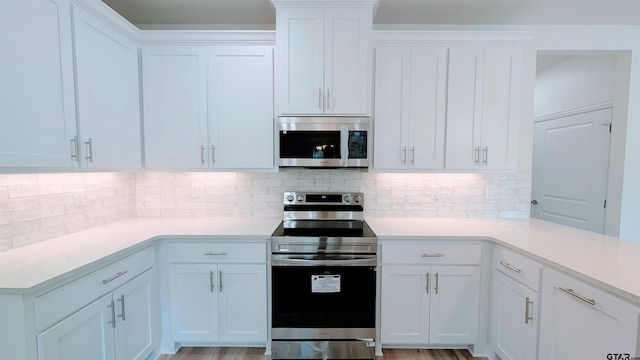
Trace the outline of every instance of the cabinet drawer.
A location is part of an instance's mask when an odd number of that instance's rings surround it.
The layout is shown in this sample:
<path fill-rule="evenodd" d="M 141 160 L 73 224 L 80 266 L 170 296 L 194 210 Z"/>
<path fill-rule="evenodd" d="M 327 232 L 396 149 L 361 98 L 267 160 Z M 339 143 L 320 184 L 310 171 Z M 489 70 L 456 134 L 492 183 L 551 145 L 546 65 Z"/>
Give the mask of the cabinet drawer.
<path fill-rule="evenodd" d="M 540 283 L 542 268 L 542 266 L 524 256 L 518 254 L 502 248 L 495 248 L 493 256 L 493 268 L 494 268 L 537 292 L 540 288 Z"/>
<path fill-rule="evenodd" d="M 265 243 L 234 243 L 222 242 L 218 243 L 214 242 L 204 243 L 168 243 L 168 257 L 170 263 L 227 263 L 231 262 L 236 263 L 266 263 L 266 258 L 267 252 Z"/>
<path fill-rule="evenodd" d="M 77 311 L 101 296 L 113 290 L 150 268 L 154 266 L 154 249 L 150 247 L 127 257 L 90 274 L 47 293 L 34 299 L 36 332 L 42 330 L 57 322 L 67 316 Z"/>
<path fill-rule="evenodd" d="M 382 244 L 382 263 L 421 264 L 480 264 L 482 249 L 480 244 L 430 244 L 426 243 Z"/>

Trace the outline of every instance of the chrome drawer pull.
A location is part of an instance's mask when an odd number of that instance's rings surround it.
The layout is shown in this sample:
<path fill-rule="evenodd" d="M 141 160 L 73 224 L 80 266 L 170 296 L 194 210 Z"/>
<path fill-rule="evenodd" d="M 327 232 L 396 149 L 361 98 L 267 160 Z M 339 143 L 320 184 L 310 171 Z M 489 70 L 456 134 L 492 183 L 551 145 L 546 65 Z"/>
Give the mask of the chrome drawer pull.
<path fill-rule="evenodd" d="M 533 317 L 531 316 L 530 315 L 529 305 L 534 303 L 531 301 L 530 301 L 529 297 L 526 297 L 525 302 L 525 324 L 528 324 L 530 320 L 533 320 Z"/>
<path fill-rule="evenodd" d="M 521 271 L 521 270 L 513 266 L 508 263 L 502 262 L 501 260 L 500 264 L 512 271 L 518 273 L 522 272 Z"/>
<path fill-rule="evenodd" d="M 111 321 L 110 321 L 107 323 L 112 325 L 112 329 L 116 327 L 116 321 L 115 308 L 115 304 L 113 300 L 112 299 L 110 303 L 107 307 L 111 309 Z"/>
<path fill-rule="evenodd" d="M 204 253 L 204 255 L 209 256 L 222 256 L 227 255 L 227 252 L 206 252 L 208 253 Z"/>
<path fill-rule="evenodd" d="M 441 253 L 435 253 L 433 254 L 426 253 L 422 254 L 422 257 L 430 258 L 431 257 L 444 257 L 445 255 Z"/>
<path fill-rule="evenodd" d="M 118 273 L 109 278 L 102 281 L 103 284 L 106 284 L 114 280 L 127 273 L 128 273 L 128 270 L 126 270 L 124 271 L 118 272 Z"/>
<path fill-rule="evenodd" d="M 426 285 L 425 290 L 426 288 L 426 293 L 429 294 L 430 275 L 429 273 L 426 273 L 425 278 L 426 276 Z"/>
<path fill-rule="evenodd" d="M 214 289 L 214 275 L 213 271 L 210 271 L 210 292 L 213 293 Z"/>
<path fill-rule="evenodd" d="M 125 297 L 123 293 L 120 298 L 116 300 L 119 301 L 121 304 L 121 315 L 117 315 L 121 318 L 122 318 L 122 321 L 126 321 L 125 306 Z"/>
<path fill-rule="evenodd" d="M 584 302 L 590 305 L 595 306 L 596 303 L 594 299 L 590 299 L 583 296 L 574 292 L 573 289 L 569 288 L 559 287 L 560 290 Z"/>

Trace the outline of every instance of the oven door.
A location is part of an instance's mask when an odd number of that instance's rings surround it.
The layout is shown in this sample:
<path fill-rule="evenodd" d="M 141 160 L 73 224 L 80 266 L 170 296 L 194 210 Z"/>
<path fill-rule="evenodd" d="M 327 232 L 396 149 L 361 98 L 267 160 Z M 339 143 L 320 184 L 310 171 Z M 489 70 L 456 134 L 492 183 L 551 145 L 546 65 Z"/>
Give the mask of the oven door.
<path fill-rule="evenodd" d="M 375 338 L 376 261 L 376 255 L 341 255 L 313 254 L 299 255 L 272 255 L 272 339 L 277 340 L 369 339 Z"/>

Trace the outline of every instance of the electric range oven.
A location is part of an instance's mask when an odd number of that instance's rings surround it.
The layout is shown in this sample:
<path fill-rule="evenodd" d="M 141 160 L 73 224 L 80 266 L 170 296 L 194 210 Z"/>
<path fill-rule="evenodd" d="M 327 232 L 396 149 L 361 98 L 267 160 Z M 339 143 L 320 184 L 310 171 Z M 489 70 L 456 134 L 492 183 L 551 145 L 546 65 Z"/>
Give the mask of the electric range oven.
<path fill-rule="evenodd" d="M 284 220 L 274 232 L 271 239 L 272 289 L 272 359 L 374 359 L 375 333 L 377 242 L 376 236 L 363 219 L 364 201 L 362 193 L 307 193 L 285 192 L 284 197 Z"/>

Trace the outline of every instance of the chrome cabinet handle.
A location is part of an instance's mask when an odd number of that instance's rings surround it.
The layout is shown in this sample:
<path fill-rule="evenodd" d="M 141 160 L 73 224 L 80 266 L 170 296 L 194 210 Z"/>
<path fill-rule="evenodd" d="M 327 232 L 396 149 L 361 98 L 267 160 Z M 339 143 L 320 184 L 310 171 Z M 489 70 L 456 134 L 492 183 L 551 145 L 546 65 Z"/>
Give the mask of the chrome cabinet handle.
<path fill-rule="evenodd" d="M 429 294 L 430 280 L 430 273 L 426 273 L 425 278 L 426 276 L 426 285 L 425 289 L 427 294 Z"/>
<path fill-rule="evenodd" d="M 70 140 L 71 144 L 71 151 L 72 149 L 71 157 L 77 162 L 79 162 L 80 161 L 78 156 L 79 152 L 78 143 L 78 137 L 76 134 L 73 139 Z"/>
<path fill-rule="evenodd" d="M 402 159 L 403 159 L 402 161 L 403 165 L 406 165 L 407 148 L 406 146 L 403 146 L 402 151 L 403 154 Z"/>
<path fill-rule="evenodd" d="M 444 257 L 445 255 L 441 253 L 426 253 L 422 254 L 422 257 L 428 258 L 435 257 Z"/>
<path fill-rule="evenodd" d="M 88 141 L 85 142 L 85 145 L 87 145 L 87 155 L 85 158 L 90 161 L 88 162 L 93 162 L 92 143 L 92 138 L 89 138 Z"/>
<path fill-rule="evenodd" d="M 319 96 L 318 101 L 318 108 L 321 109 L 322 109 L 323 105 L 323 97 L 322 90 L 323 89 L 319 88 L 319 93 L 318 91 Z"/>
<path fill-rule="evenodd" d="M 529 297 L 526 297 L 525 302 L 525 324 L 529 324 L 527 323 L 531 320 L 533 320 L 533 317 L 531 316 L 530 315 L 529 305 L 534 303 L 531 301 L 530 301 Z"/>
<path fill-rule="evenodd" d="M 596 303 L 594 299 L 587 298 L 575 292 L 574 291 L 574 290 L 570 288 L 558 287 L 559 289 L 560 290 L 584 302 L 590 305 L 595 306 Z"/>
<path fill-rule="evenodd" d="M 219 292 L 222 292 L 223 287 L 223 283 L 222 278 L 223 280 L 223 275 L 222 271 L 219 271 Z"/>
<path fill-rule="evenodd" d="M 118 273 L 114 275 L 109 278 L 103 280 L 102 283 L 105 284 L 106 284 L 122 276 L 127 273 L 128 273 L 128 270 L 126 270 L 124 271 L 118 272 Z"/>
<path fill-rule="evenodd" d="M 411 149 L 411 165 L 414 165 L 415 163 L 415 146 L 412 146 Z"/>
<path fill-rule="evenodd" d="M 480 147 L 478 146 L 476 146 L 474 150 L 474 163 L 475 165 L 479 165 L 480 161 Z"/>
<path fill-rule="evenodd" d="M 434 276 L 435 276 L 435 288 L 434 286 L 435 293 L 437 296 L 439 289 L 439 273 L 436 272 Z"/>
<path fill-rule="evenodd" d="M 206 256 L 224 256 L 228 254 L 227 252 L 208 252 L 203 254 Z"/>
<path fill-rule="evenodd" d="M 116 327 L 116 321 L 115 308 L 115 304 L 113 300 L 112 299 L 110 303 L 108 306 L 111 310 L 111 321 L 110 321 L 107 323 L 112 325 L 112 329 Z"/>
<path fill-rule="evenodd" d="M 123 293 L 120 298 L 117 300 L 120 302 L 121 306 L 121 315 L 118 316 L 124 321 L 126 320 L 125 307 L 125 298 Z"/>
<path fill-rule="evenodd" d="M 213 271 L 210 271 L 210 292 L 212 292 L 213 294 L 214 288 L 214 276 Z"/>
<path fill-rule="evenodd" d="M 326 93 L 327 94 L 326 97 L 327 109 L 330 109 L 331 108 L 330 103 L 331 98 L 330 95 L 330 90 L 331 89 L 327 88 Z"/>
<path fill-rule="evenodd" d="M 205 146 L 203 145 L 201 145 L 201 150 L 200 148 L 201 152 L 200 151 L 201 159 L 201 164 L 204 164 L 205 162 L 204 154 L 205 150 Z"/>
<path fill-rule="evenodd" d="M 215 146 L 212 145 L 212 163 L 215 163 L 216 159 L 215 161 Z"/>
<path fill-rule="evenodd" d="M 500 264 L 512 271 L 516 273 L 520 273 L 521 271 L 521 270 L 515 267 L 508 263 L 500 261 Z"/>
<path fill-rule="evenodd" d="M 487 165 L 488 163 L 488 146 L 485 146 L 483 149 L 483 165 Z"/>

